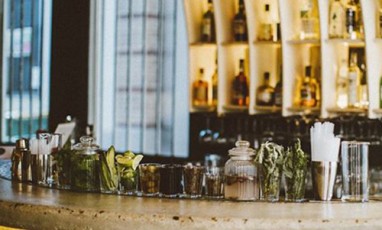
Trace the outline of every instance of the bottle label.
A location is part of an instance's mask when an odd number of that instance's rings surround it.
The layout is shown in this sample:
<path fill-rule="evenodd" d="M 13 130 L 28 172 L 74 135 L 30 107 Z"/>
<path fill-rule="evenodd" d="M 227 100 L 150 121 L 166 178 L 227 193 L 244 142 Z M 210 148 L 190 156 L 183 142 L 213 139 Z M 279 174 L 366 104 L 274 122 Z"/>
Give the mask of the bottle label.
<path fill-rule="evenodd" d="M 273 39 L 272 26 L 271 24 L 267 24 L 263 23 L 261 26 L 261 30 L 260 35 L 261 33 L 260 40 L 267 40 L 265 41 L 271 40 Z"/>
<path fill-rule="evenodd" d="M 201 87 L 195 87 L 193 90 L 194 100 L 198 102 L 198 104 L 207 104 L 208 102 L 208 88 L 203 86 L 199 86 Z"/>
<path fill-rule="evenodd" d="M 267 104 L 271 102 L 272 96 L 269 92 L 264 92 L 259 95 L 259 100 L 265 104 Z"/>
<path fill-rule="evenodd" d="M 235 35 L 241 35 L 245 34 L 245 21 L 241 19 L 236 19 L 235 21 L 234 19 L 233 26 L 233 30 Z"/>
<path fill-rule="evenodd" d="M 212 24 L 210 19 L 209 18 L 205 18 L 204 20 L 203 18 L 203 26 L 202 31 L 203 35 L 210 36 L 211 36 L 211 24 Z"/>
<path fill-rule="evenodd" d="M 348 8 L 346 11 L 346 28 L 348 33 L 350 33 L 354 31 L 355 30 L 356 22 L 356 17 L 355 12 L 352 8 Z"/>

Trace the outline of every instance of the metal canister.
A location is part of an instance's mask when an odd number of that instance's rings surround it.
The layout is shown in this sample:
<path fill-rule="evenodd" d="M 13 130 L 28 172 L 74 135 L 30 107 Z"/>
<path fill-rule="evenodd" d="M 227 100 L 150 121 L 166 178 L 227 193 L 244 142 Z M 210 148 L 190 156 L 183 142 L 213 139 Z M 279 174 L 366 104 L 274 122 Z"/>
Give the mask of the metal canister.
<path fill-rule="evenodd" d="M 31 162 L 31 154 L 29 148 L 29 144 L 27 139 L 22 138 L 16 141 L 16 146 L 12 153 L 12 165 L 11 170 L 12 180 L 17 181 L 29 182 L 32 181 Z"/>

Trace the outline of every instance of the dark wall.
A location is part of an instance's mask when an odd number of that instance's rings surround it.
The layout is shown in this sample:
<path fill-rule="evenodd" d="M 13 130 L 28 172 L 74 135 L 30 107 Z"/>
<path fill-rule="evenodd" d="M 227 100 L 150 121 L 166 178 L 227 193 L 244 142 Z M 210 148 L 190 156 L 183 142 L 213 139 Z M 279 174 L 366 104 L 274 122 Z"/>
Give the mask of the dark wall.
<path fill-rule="evenodd" d="M 79 120 L 80 126 L 84 127 L 87 123 L 88 107 L 88 64 L 90 8 L 90 0 L 53 0 L 52 32 L 51 67 L 51 95 L 49 125 L 49 130 L 54 131 L 57 124 L 63 122 L 67 115 L 71 115 Z"/>

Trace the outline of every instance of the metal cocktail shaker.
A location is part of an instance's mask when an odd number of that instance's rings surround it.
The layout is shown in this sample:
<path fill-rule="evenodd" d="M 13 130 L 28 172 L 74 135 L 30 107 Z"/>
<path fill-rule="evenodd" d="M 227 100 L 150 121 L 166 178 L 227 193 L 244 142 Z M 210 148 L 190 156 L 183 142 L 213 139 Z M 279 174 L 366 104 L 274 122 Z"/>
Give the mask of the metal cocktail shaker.
<path fill-rule="evenodd" d="M 31 154 L 29 150 L 28 144 L 29 144 L 27 139 L 22 139 L 16 140 L 16 146 L 12 154 L 12 169 L 11 167 L 12 180 L 17 181 L 29 182 L 32 181 L 31 157 Z"/>
<path fill-rule="evenodd" d="M 335 183 L 337 171 L 337 162 L 328 161 L 324 161 L 316 162 L 312 161 L 312 174 L 313 184 L 314 198 L 317 200 L 330 201 L 332 198 L 334 185 Z"/>

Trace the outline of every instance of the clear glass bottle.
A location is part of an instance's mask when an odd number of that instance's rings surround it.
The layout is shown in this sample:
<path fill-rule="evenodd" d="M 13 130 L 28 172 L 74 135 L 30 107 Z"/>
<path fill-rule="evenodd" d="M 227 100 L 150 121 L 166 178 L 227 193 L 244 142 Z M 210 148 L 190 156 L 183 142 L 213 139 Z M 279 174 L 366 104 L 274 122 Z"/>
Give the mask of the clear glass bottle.
<path fill-rule="evenodd" d="M 270 84 L 270 74 L 269 72 L 265 72 L 264 75 L 264 79 L 263 84 L 258 87 L 256 93 L 256 105 L 263 106 L 273 106 L 274 104 L 274 89 Z"/>
<path fill-rule="evenodd" d="M 249 93 L 248 82 L 247 76 L 245 74 L 244 63 L 244 59 L 240 59 L 239 66 L 239 73 L 234 79 L 232 85 L 232 97 L 231 101 L 232 105 L 245 106 L 247 106 L 249 102 L 248 93 Z"/>
<path fill-rule="evenodd" d="M 335 0 L 331 3 L 330 7 L 329 20 L 329 37 L 332 38 L 341 38 L 344 36 L 345 28 L 345 9 L 340 0 Z"/>
<path fill-rule="evenodd" d="M 264 12 L 261 24 L 259 33 L 258 40 L 263 41 L 272 41 L 274 37 L 274 31 L 273 27 L 275 26 L 273 22 L 269 4 L 265 4 L 264 7 Z"/>
<path fill-rule="evenodd" d="M 359 14 L 360 12 L 354 0 L 350 0 L 347 5 L 346 8 L 346 29 L 345 38 L 350 39 L 355 39 L 359 38 L 359 31 L 357 30 L 358 24 Z"/>
<path fill-rule="evenodd" d="M 209 85 L 207 81 L 205 80 L 204 75 L 204 69 L 202 68 L 200 68 L 198 77 L 194 82 L 192 86 L 192 102 L 193 106 L 208 106 L 209 104 L 209 99 L 208 95 L 209 89 Z"/>
<path fill-rule="evenodd" d="M 365 63 L 362 63 L 361 68 L 361 77 L 360 84 L 358 87 L 359 93 L 358 91 L 359 103 L 359 107 L 365 109 L 367 109 L 369 104 L 368 96 L 367 79 L 367 72 Z"/>
<path fill-rule="evenodd" d="M 358 86 L 360 86 L 361 78 L 361 72 L 357 64 L 358 59 L 357 57 L 357 53 L 353 52 L 352 54 L 351 52 L 350 64 L 348 74 L 348 107 L 358 107 L 359 105 Z"/>
<path fill-rule="evenodd" d="M 244 0 L 239 0 L 238 5 L 239 3 L 239 10 L 238 12 L 235 16 L 233 22 L 233 27 L 234 37 L 235 41 L 247 41 L 247 26 L 245 10 Z"/>
<path fill-rule="evenodd" d="M 337 76 L 336 85 L 336 103 L 337 107 L 341 108 L 345 108 L 348 107 L 348 63 L 346 59 L 342 59 L 341 62 Z"/>
<path fill-rule="evenodd" d="M 208 0 L 208 10 L 203 14 L 202 23 L 202 32 L 201 41 L 203 42 L 212 43 L 216 41 L 215 22 L 214 16 L 213 5 L 212 0 Z"/>
<path fill-rule="evenodd" d="M 317 106 L 317 97 L 316 95 L 318 86 L 317 83 L 312 80 L 312 75 L 311 77 L 312 71 L 311 72 L 312 68 L 311 66 L 306 66 L 305 69 L 305 77 L 300 89 L 300 105 L 304 107 L 313 107 Z"/>
<path fill-rule="evenodd" d="M 225 199 L 237 200 L 244 201 L 259 200 L 259 194 L 258 169 L 254 162 L 253 157 L 255 153 L 254 149 L 250 148 L 250 145 L 248 141 L 236 141 L 236 147 L 228 151 L 230 158 L 225 164 L 224 175 L 225 175 L 224 194 Z"/>
<path fill-rule="evenodd" d="M 87 192 L 99 192 L 99 147 L 93 143 L 95 138 L 84 136 L 80 138 L 80 142 L 73 146 L 73 149 L 75 152 L 71 160 L 71 189 L 76 191 Z"/>
<path fill-rule="evenodd" d="M 318 27 L 318 16 L 315 14 L 313 0 L 301 0 L 300 19 L 301 23 L 300 38 L 301 40 L 308 39 L 317 39 L 319 38 Z"/>
<path fill-rule="evenodd" d="M 274 96 L 275 94 L 274 104 L 275 106 L 280 107 L 282 106 L 282 100 L 283 93 L 282 95 L 283 80 L 282 71 L 282 67 L 280 67 L 280 76 L 278 82 L 277 82 L 275 87 L 275 91 Z"/>

